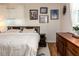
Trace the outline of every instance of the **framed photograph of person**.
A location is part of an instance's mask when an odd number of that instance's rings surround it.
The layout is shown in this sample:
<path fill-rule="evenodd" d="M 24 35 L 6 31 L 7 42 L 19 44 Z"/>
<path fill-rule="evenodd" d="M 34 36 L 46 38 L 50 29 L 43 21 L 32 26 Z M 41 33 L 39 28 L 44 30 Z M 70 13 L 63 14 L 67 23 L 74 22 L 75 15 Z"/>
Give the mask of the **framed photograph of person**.
<path fill-rule="evenodd" d="M 31 10 L 30 11 L 30 20 L 37 20 L 38 18 L 38 10 L 37 9 L 33 9 Z"/>
<path fill-rule="evenodd" d="M 39 23 L 48 23 L 49 22 L 49 18 L 48 15 L 39 15 Z"/>
<path fill-rule="evenodd" d="M 46 7 L 40 7 L 40 13 L 43 14 L 47 14 L 48 12 L 48 8 Z"/>
<path fill-rule="evenodd" d="M 50 19 L 53 20 L 58 20 L 59 16 L 59 10 L 57 9 L 52 9 L 54 10 L 50 10 Z"/>

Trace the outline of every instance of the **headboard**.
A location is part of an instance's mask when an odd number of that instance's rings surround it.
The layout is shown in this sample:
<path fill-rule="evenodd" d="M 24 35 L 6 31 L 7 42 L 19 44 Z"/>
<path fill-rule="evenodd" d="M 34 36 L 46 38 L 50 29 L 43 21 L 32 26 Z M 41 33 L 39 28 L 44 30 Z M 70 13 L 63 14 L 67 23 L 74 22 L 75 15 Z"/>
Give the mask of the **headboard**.
<path fill-rule="evenodd" d="M 18 29 L 23 30 L 23 28 L 32 29 L 33 27 L 36 31 L 36 32 L 40 34 L 40 26 L 7 26 L 8 30 L 11 29 Z"/>

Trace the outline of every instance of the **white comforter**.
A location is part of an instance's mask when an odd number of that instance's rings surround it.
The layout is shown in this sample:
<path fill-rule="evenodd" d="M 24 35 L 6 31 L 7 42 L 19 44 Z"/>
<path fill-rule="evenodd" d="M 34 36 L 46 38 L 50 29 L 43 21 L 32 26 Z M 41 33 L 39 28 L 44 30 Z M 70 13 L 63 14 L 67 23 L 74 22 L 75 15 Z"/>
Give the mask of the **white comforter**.
<path fill-rule="evenodd" d="M 1 33 L 0 36 L 0 56 L 26 56 L 24 55 L 29 56 L 35 56 L 37 54 L 38 44 L 40 38 L 38 33 Z"/>

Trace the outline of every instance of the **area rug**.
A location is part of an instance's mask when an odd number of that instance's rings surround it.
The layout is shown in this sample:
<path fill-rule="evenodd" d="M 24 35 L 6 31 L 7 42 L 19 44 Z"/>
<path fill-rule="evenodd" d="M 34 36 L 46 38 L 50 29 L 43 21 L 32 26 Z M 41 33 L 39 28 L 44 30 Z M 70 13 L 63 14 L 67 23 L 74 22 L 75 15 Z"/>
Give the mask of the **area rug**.
<path fill-rule="evenodd" d="M 37 56 L 50 56 L 50 52 L 48 47 L 48 43 L 46 46 L 47 47 L 39 47 L 38 51 Z"/>

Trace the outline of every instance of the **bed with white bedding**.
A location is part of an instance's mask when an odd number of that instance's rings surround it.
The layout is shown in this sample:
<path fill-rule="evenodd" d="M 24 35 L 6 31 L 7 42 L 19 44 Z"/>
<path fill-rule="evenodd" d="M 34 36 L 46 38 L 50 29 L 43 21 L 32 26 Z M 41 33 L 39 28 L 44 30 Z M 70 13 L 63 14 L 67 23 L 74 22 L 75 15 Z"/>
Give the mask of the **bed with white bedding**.
<path fill-rule="evenodd" d="M 4 33 L 0 33 L 0 56 L 36 56 L 37 55 L 38 45 L 40 38 L 39 34 L 36 32 L 20 32 L 22 33 L 18 32 L 15 33 L 15 31 L 13 32 L 10 31 L 9 33 L 8 31 Z"/>

